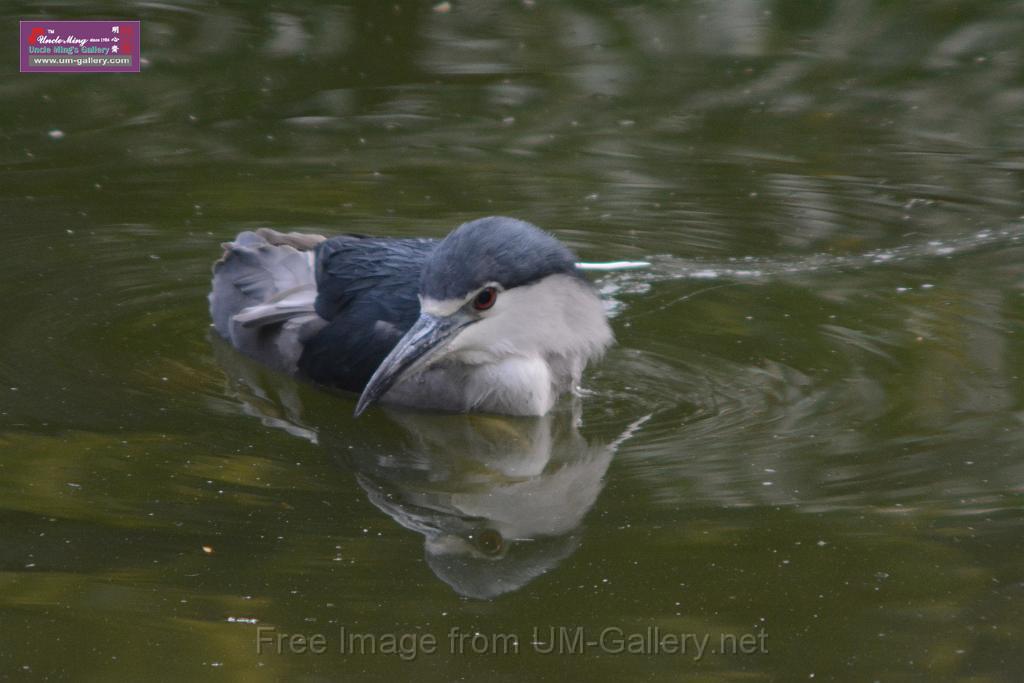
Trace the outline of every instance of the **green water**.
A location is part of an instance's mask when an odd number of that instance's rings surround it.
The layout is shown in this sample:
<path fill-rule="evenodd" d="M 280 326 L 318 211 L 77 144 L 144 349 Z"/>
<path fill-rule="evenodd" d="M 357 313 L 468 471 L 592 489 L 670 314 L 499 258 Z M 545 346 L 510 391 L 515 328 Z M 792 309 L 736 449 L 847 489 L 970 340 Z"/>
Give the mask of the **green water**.
<path fill-rule="evenodd" d="M 774 0 L 629 3 L 383 2 L 303 3 L 5 2 L 2 13 L 11 36 L 18 17 L 142 19 L 142 74 L 17 74 L 13 49 L 0 62 L 0 661 L 2 680 L 423 680 L 1018 681 L 1024 670 L 1024 209 L 1024 3 Z M 353 421 L 354 398 L 326 393 L 252 365 L 210 336 L 205 296 L 220 243 L 246 227 L 440 237 L 465 219 L 507 214 L 547 227 L 588 260 L 650 259 L 649 270 L 599 277 L 619 343 L 585 378 L 586 395 L 541 421 L 374 411 Z M 354 634 L 437 643 L 416 655 L 340 651 Z M 624 651 L 616 639 L 653 630 L 686 635 L 686 654 Z M 597 644 L 545 654 L 560 626 Z M 327 642 L 321 655 L 274 639 L 287 632 Z"/>

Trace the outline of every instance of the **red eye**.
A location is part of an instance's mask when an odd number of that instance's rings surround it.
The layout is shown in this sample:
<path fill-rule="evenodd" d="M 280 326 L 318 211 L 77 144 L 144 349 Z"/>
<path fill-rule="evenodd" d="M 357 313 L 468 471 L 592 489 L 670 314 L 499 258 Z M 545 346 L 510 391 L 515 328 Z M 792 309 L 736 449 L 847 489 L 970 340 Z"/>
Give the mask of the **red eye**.
<path fill-rule="evenodd" d="M 487 287 L 480 291 L 473 301 L 473 305 L 476 310 L 486 310 L 492 307 L 496 301 L 498 292 L 495 287 Z"/>

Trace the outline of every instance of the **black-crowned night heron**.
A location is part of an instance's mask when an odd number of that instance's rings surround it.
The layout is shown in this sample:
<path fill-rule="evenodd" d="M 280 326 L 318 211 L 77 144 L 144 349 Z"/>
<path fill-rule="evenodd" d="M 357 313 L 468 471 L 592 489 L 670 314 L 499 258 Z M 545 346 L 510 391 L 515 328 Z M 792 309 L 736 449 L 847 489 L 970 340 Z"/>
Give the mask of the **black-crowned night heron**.
<path fill-rule="evenodd" d="M 478 411 L 518 415 L 544 415 L 560 395 L 576 386 L 587 363 L 600 356 L 613 340 L 602 301 L 577 264 L 574 254 L 555 238 L 529 223 L 505 217 L 488 217 L 463 224 L 443 239 L 389 239 L 347 235 L 327 239 L 321 236 L 263 230 L 240 233 L 215 265 L 210 307 L 215 328 L 239 350 L 275 366 L 329 386 L 360 392 L 356 415 L 376 401 L 457 412 Z"/>

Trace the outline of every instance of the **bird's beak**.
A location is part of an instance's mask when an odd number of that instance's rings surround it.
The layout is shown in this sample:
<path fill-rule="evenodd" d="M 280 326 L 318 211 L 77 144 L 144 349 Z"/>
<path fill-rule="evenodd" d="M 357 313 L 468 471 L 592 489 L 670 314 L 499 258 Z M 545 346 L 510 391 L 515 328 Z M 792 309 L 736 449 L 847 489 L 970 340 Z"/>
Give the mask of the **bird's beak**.
<path fill-rule="evenodd" d="M 452 338 L 462 329 L 474 321 L 473 317 L 461 312 L 442 317 L 422 313 L 419 318 L 381 363 L 363 390 L 353 414 L 358 417 L 372 404 L 378 400 L 402 377 L 411 374 L 429 364 Z"/>

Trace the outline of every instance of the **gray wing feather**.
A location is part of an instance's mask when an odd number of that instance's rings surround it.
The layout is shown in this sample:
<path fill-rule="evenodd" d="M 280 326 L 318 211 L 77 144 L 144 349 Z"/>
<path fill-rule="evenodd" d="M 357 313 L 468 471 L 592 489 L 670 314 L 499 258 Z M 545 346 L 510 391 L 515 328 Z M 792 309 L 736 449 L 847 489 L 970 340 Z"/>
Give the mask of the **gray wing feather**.
<path fill-rule="evenodd" d="M 293 372 L 302 350 L 303 342 L 318 331 L 326 322 L 315 314 L 316 286 L 313 268 L 314 256 L 310 248 L 324 239 L 320 236 L 291 234 L 286 236 L 264 229 L 257 232 L 243 231 L 233 241 L 224 245 L 224 256 L 214 265 L 212 289 L 209 298 L 211 316 L 216 331 L 241 351 L 273 366 Z"/>
<path fill-rule="evenodd" d="M 232 321 L 247 328 L 260 327 L 280 323 L 296 316 L 315 312 L 315 302 L 317 294 L 315 285 L 310 284 L 293 288 L 271 298 L 267 303 L 248 307 L 233 316 Z"/>

